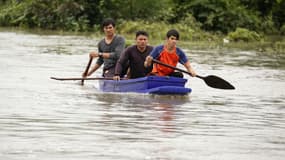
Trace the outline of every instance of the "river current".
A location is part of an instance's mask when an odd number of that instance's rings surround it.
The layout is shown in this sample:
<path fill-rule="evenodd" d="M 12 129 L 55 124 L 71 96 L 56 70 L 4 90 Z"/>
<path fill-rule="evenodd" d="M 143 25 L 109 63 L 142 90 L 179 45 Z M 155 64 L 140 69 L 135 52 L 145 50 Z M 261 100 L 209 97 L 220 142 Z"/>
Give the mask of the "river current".
<path fill-rule="evenodd" d="M 147 160 L 184 160 L 188 159 L 201 160 L 284 160 L 285 154 L 285 55 L 261 53 L 254 51 L 244 51 L 232 49 L 198 50 L 184 49 L 197 73 L 204 76 L 209 75 L 216 75 L 225 79 L 235 86 L 236 90 L 223 90 L 210 88 L 200 79 L 184 75 L 188 80 L 186 86 L 192 88 L 192 94 L 185 96 L 165 96 L 131 93 L 103 93 L 98 88 L 98 81 L 85 81 L 85 85 L 81 86 L 79 81 L 58 81 L 50 79 L 51 76 L 60 77 L 80 77 L 88 62 L 88 53 L 92 50 L 97 50 L 96 46 L 98 41 L 101 37 L 78 35 L 70 35 L 35 33 L 13 30 L 2 30 L 0 32 L 0 142 L 0 159 L 11 160 L 49 160 L 64 159 L 73 160 L 113 159 L 132 160 L 136 159 Z M 102 73 L 100 68 L 92 77 L 99 77 Z"/>

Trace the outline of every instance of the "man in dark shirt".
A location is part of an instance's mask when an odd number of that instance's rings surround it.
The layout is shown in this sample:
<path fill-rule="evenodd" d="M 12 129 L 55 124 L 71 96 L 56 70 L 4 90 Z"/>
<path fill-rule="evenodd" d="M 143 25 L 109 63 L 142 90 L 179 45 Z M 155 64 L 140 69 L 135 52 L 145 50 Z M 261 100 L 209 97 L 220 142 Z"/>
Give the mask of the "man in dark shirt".
<path fill-rule="evenodd" d="M 148 33 L 144 31 L 137 31 L 136 34 L 136 45 L 133 45 L 129 47 L 124 50 L 116 64 L 114 80 L 120 80 L 120 76 L 123 71 L 126 64 L 129 64 L 129 74 L 128 78 L 137 78 L 146 76 L 152 69 L 152 67 L 146 68 L 144 67 L 144 63 L 145 59 L 150 53 L 152 51 L 153 47 L 148 45 Z"/>
<path fill-rule="evenodd" d="M 103 77 L 111 77 L 111 79 L 114 75 L 116 63 L 125 47 L 125 40 L 122 36 L 118 35 L 115 34 L 115 22 L 113 19 L 107 18 L 109 19 L 105 19 L 102 23 L 102 27 L 104 31 L 105 34 L 105 38 L 100 41 L 98 45 L 98 52 L 94 51 L 93 51 L 89 54 L 90 58 L 93 58 L 98 57 L 96 64 L 93 67 L 88 73 L 83 72 L 83 77 L 85 77 L 89 76 L 99 68 L 103 64 L 104 64 L 103 71 Z"/>

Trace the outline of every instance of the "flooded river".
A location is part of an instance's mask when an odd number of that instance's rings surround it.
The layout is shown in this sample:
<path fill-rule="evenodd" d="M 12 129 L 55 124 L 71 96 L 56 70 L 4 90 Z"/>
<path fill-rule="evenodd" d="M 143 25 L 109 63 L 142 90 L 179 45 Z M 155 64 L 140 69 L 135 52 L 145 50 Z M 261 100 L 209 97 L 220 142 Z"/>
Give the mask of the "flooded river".
<path fill-rule="evenodd" d="M 208 87 L 201 79 L 185 76 L 188 80 L 187 85 L 194 91 L 188 96 L 159 96 L 131 93 L 125 94 L 103 93 L 98 90 L 98 81 L 86 81 L 84 87 L 77 81 L 58 81 L 50 79 L 51 76 L 60 77 L 80 77 L 87 64 L 89 51 L 97 49 L 96 44 L 101 37 L 47 34 L 34 34 L 21 31 L 0 30 L 0 127 L 0 159 L 7 160 L 92 160 L 96 159 L 137 160 L 184 160 L 188 159 L 199 160 L 283 160 L 285 156 L 285 56 L 262 53 L 251 51 L 227 50 L 197 50 L 185 49 L 197 73 L 201 75 L 216 75 L 225 79 L 235 86 L 237 90 L 221 90 Z M 102 69 L 92 76 L 99 77 Z"/>

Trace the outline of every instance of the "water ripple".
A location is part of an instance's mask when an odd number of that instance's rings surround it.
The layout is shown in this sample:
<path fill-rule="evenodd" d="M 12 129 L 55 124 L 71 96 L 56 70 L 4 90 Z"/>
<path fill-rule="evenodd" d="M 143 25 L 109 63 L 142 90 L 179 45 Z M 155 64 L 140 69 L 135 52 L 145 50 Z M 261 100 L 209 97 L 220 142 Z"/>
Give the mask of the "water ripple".
<path fill-rule="evenodd" d="M 49 79 L 51 76 L 60 77 L 80 77 L 88 60 L 88 52 L 96 48 L 97 38 L 69 35 L 41 35 L 18 32 L 0 32 L 0 55 L 1 53 L 0 68 L 1 73 L 0 88 L 1 99 L 0 104 L 0 155 L 1 159 L 26 159 L 30 160 L 73 159 L 169 159 L 224 159 L 231 160 L 242 159 L 246 160 L 257 159 L 265 160 L 270 159 L 279 160 L 284 159 L 285 141 L 285 108 L 284 91 L 285 87 L 284 60 L 284 55 L 261 54 L 256 52 L 248 51 L 223 50 L 219 51 L 187 51 L 192 64 L 199 74 L 204 75 L 215 74 L 234 84 L 236 90 L 219 90 L 208 87 L 201 79 L 184 76 L 189 80 L 186 85 L 194 90 L 188 96 L 158 96 L 145 94 L 127 93 L 104 93 L 98 90 L 98 81 L 86 81 L 83 87 L 76 81 L 68 81 L 62 82 Z M 102 71 L 98 71 L 94 76 L 100 76 Z"/>

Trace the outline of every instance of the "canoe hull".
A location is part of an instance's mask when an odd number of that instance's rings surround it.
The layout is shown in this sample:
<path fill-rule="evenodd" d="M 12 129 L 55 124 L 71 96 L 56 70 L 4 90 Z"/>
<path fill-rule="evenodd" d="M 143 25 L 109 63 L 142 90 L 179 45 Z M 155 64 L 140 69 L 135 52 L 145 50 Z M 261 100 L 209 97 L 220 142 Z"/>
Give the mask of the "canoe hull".
<path fill-rule="evenodd" d="M 192 91 L 190 88 L 186 88 L 184 87 L 187 80 L 182 78 L 172 77 L 150 76 L 146 76 L 148 77 L 145 77 L 134 79 L 116 81 L 114 80 L 100 80 L 99 83 L 99 89 L 105 92 L 134 92 L 141 93 L 160 94 L 177 94 L 184 95 L 189 93 Z"/>

